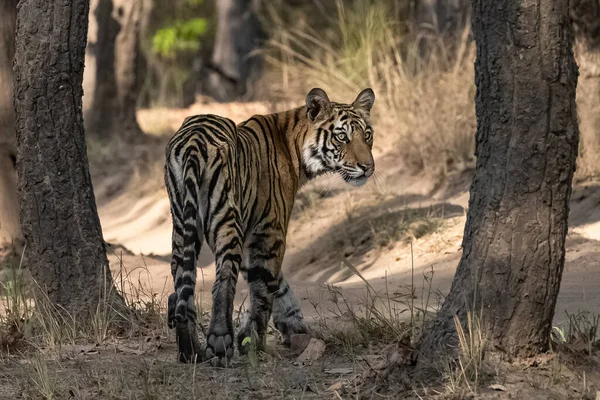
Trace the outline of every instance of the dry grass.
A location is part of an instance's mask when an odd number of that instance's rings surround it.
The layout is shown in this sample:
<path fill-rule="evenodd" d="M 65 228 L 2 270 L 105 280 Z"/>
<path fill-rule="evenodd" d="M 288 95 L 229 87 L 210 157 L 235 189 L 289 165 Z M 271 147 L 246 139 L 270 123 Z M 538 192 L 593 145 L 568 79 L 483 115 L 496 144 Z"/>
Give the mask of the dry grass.
<path fill-rule="evenodd" d="M 372 398 L 374 392 L 388 397 L 402 394 L 403 398 L 463 398 L 471 393 L 485 394 L 483 374 L 490 369 L 483 365 L 484 340 L 481 334 L 481 319 L 470 315 L 465 326 L 456 325 L 459 336 L 459 356 L 442 381 L 434 379 L 425 381 L 411 375 L 409 366 L 414 363 L 414 344 L 434 314 L 431 310 L 433 270 L 424 276 L 419 297 L 414 282 L 403 288 L 392 288 L 386 284 L 384 291 L 376 291 L 352 264 L 345 262 L 346 268 L 364 281 L 364 298 L 350 302 L 338 288 L 329 287 L 327 294 L 333 298 L 334 309 L 325 311 L 315 299 L 314 306 L 321 317 L 313 329 L 315 334 L 326 339 L 328 348 L 322 360 L 300 365 L 289 351 L 271 343 L 266 353 L 253 351 L 248 357 L 235 356 L 228 370 L 210 368 L 204 365 L 181 365 L 176 362 L 174 337 L 165 327 L 164 295 L 147 290 L 153 286 L 144 268 L 125 274 L 116 274 L 117 289 L 130 307 L 135 308 L 137 316 L 129 321 L 130 331 L 111 329 L 115 320 L 123 317 L 107 304 L 101 304 L 89 324 L 79 323 L 52 305 L 46 296 L 30 297 L 29 280 L 21 273 L 12 285 L 22 288 L 20 297 L 28 304 L 23 326 L 21 353 L 6 351 L 0 352 L 0 398 L 13 398 L 19 392 L 28 398 L 123 399 L 132 398 L 155 399 L 196 398 L 244 398 L 248 395 L 265 398 Z M 565 378 L 558 365 L 551 381 L 538 374 L 528 377 L 527 384 L 546 391 L 575 384 L 582 387 L 586 394 L 594 393 L 596 386 L 586 377 Z M 598 324 L 597 319 L 573 315 L 568 337 L 585 337 L 591 344 Z M 10 296 L 2 299 L 15 303 Z M 0 321 L 4 330 L 7 319 Z"/>
<path fill-rule="evenodd" d="M 450 392 L 455 393 L 463 391 L 465 387 L 469 392 L 476 393 L 479 387 L 484 366 L 484 356 L 486 345 L 486 340 L 483 334 L 481 316 L 468 311 L 466 321 L 466 326 L 463 326 L 457 315 L 453 318 L 458 338 L 458 356 L 455 362 L 451 363 L 454 367 L 447 372 L 447 386 Z"/>
<path fill-rule="evenodd" d="M 376 124 L 375 147 L 386 148 L 398 146 L 405 164 L 415 170 L 425 170 L 437 175 L 458 171 L 474 165 L 474 137 L 475 129 L 473 61 L 474 49 L 467 41 L 468 31 L 454 54 L 448 54 L 447 49 L 440 43 L 437 57 L 433 57 L 424 64 L 417 55 L 418 44 L 406 37 L 401 26 L 395 20 L 384 2 L 373 3 L 362 0 L 356 0 L 351 7 L 340 1 L 336 2 L 337 14 L 325 25 L 334 28 L 327 31 L 301 20 L 295 21 L 284 20 L 278 13 L 281 8 L 271 8 L 272 39 L 265 57 L 274 68 L 266 77 L 271 95 L 290 99 L 290 92 L 295 94 L 297 102 L 303 101 L 301 95 L 315 85 L 324 88 L 333 100 L 350 101 L 363 87 L 372 87 L 376 93 L 374 116 Z"/>

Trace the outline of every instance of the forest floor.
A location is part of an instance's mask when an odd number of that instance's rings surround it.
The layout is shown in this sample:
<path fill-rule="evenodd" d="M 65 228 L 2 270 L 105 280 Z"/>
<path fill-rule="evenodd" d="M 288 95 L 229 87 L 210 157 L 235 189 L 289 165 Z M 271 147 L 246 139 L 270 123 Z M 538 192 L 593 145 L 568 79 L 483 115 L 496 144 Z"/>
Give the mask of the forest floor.
<path fill-rule="evenodd" d="M 408 172 L 396 151 L 392 133 L 383 134 L 384 143 L 375 136 L 376 178 L 360 189 L 349 186 L 336 176 L 324 177 L 306 185 L 298 195 L 288 233 L 284 273 L 302 304 L 303 312 L 316 337 L 324 341 L 326 348 L 303 361 L 294 352 L 281 346 L 274 330 L 269 337 L 268 353 L 250 357 L 235 356 L 228 370 L 177 364 L 174 334 L 167 329 L 164 319 L 164 303 L 172 287 L 169 267 L 171 224 L 168 201 L 162 182 L 164 145 L 186 115 L 197 113 L 223 114 L 237 121 L 271 109 L 271 105 L 259 103 L 230 104 L 197 104 L 186 110 L 140 110 L 141 127 L 150 134 L 148 142 L 130 149 L 90 147 L 93 181 L 105 239 L 110 244 L 109 257 L 117 285 L 150 319 L 120 334 L 91 335 L 99 340 L 72 338 L 66 345 L 38 344 L 0 355 L 0 399 L 33 398 L 115 399 L 251 399 L 432 398 L 597 399 L 600 393 L 600 357 L 597 338 L 583 335 L 597 326 L 600 302 L 600 181 L 577 182 L 573 191 L 565 267 L 554 320 L 558 348 L 540 358 L 509 363 L 490 356 L 464 370 L 439 362 L 436 373 L 415 371 L 405 345 L 398 338 L 414 339 L 447 293 L 460 258 L 472 170 L 460 171 L 442 180 Z M 197 300 L 206 326 L 215 266 L 210 250 L 204 246 L 199 261 Z M 248 290 L 241 279 L 236 299 L 236 310 L 246 307 Z"/>

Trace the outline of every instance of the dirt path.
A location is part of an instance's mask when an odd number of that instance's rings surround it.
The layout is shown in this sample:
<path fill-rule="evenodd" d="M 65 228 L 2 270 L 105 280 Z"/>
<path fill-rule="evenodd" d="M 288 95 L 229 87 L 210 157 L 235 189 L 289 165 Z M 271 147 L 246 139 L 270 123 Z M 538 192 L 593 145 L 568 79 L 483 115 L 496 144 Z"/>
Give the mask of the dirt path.
<path fill-rule="evenodd" d="M 335 285 L 346 299 L 357 306 L 365 299 L 365 283 L 343 263 L 342 259 L 352 264 L 376 291 L 410 291 L 410 285 L 414 284 L 418 303 L 422 302 L 422 295 L 431 297 L 430 305 L 435 307 L 437 298 L 447 293 L 461 255 L 460 248 L 468 198 L 468 177 L 459 177 L 443 188 L 434 191 L 432 185 L 418 177 L 407 176 L 398 171 L 391 171 L 386 179 L 359 189 L 348 187 L 335 177 L 321 179 L 304 188 L 299 196 L 289 230 L 284 272 L 301 301 L 306 317 L 318 317 L 311 303 L 318 302 L 323 310 L 333 309 L 326 285 Z M 171 290 L 170 265 L 170 245 L 171 225 L 168 202 L 163 189 L 141 197 L 125 192 L 101 204 L 100 211 L 105 240 L 126 247 L 131 253 L 114 250 L 110 260 L 114 271 L 123 268 L 155 294 Z M 565 312 L 573 313 L 584 310 L 600 313 L 600 280 L 591 279 L 600 268 L 600 221 L 600 212 L 595 208 L 600 202 L 600 185 L 587 184 L 577 187 L 574 193 L 571 215 L 571 228 L 567 244 L 566 263 L 554 322 L 559 325 L 567 320 Z M 210 250 L 204 246 L 199 261 L 198 297 L 207 310 L 210 306 L 210 292 L 214 277 L 214 263 Z M 238 307 L 247 296 L 246 284 L 241 280 L 236 300 Z M 423 288 L 423 276 L 433 271 L 432 287 Z M 384 226 L 391 219 L 403 221 L 400 228 Z M 412 257 L 409 240 L 412 235 Z M 379 163 L 386 165 L 385 157 Z M 381 229 L 376 223 L 384 225 Z"/>

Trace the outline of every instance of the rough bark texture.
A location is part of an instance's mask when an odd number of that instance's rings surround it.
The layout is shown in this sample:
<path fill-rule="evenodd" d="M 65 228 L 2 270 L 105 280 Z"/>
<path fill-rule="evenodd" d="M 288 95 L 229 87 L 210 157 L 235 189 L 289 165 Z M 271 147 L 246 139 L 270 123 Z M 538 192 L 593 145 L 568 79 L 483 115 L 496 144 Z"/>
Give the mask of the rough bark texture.
<path fill-rule="evenodd" d="M 473 30 L 477 47 L 475 68 L 477 129 L 476 138 L 477 165 L 471 193 L 463 243 L 463 254 L 450 291 L 431 329 L 422 339 L 420 349 L 424 360 L 429 360 L 440 351 L 450 350 L 447 346 L 457 344 L 453 316 L 457 314 L 463 323 L 468 311 L 481 318 L 485 334 L 492 348 L 517 357 L 530 356 L 548 349 L 552 321 L 564 263 L 568 211 L 579 136 L 575 98 L 578 73 L 572 51 L 571 26 L 568 9 L 570 0 L 518 0 L 473 0 Z"/>
<path fill-rule="evenodd" d="M 93 136 L 104 139 L 117 136 L 129 141 L 139 138 L 142 133 L 137 121 L 136 114 L 137 99 L 143 79 L 139 74 L 142 55 L 140 47 L 141 23 L 145 1 L 115 0 L 92 0 L 89 46 L 85 61 L 93 65 L 94 77 L 91 73 L 86 74 L 86 98 L 85 110 L 86 130 Z"/>
<path fill-rule="evenodd" d="M 14 109 L 12 100 L 13 96 L 12 62 L 14 55 L 14 47 L 17 0 L 1 0 L 0 5 L 0 256 L 4 247 L 13 243 L 17 244 L 22 238 L 19 222 L 19 208 L 17 200 L 16 175 L 15 163 L 16 155 L 16 146 Z"/>
<path fill-rule="evenodd" d="M 256 50 L 263 35 L 260 23 L 256 13 L 256 0 L 217 0 L 217 13 L 218 17 L 215 43 L 204 91 L 218 101 L 229 101 L 237 98 L 245 93 L 249 81 L 260 65 L 259 57 L 250 53 Z"/>
<path fill-rule="evenodd" d="M 99 300 L 113 288 L 88 167 L 82 115 L 82 81 L 88 17 L 88 0 L 21 0 L 18 7 L 15 64 L 14 69 L 16 121 L 18 150 L 17 168 L 18 172 L 18 191 L 21 208 L 21 224 L 27 245 L 26 254 L 32 275 L 54 303 L 60 305 L 76 318 L 84 318 L 95 311 Z"/>

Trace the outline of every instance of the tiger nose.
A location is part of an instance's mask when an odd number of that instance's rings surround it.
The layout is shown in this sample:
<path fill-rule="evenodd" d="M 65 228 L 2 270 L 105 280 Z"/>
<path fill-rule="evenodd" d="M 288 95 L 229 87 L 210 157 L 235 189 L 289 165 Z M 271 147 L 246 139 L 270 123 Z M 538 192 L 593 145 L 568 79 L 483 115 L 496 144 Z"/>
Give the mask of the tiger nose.
<path fill-rule="evenodd" d="M 374 167 L 375 169 L 374 162 L 372 163 L 367 164 L 359 163 L 358 162 L 357 167 L 362 170 L 364 175 L 367 177 L 370 177 L 374 172 Z"/>

